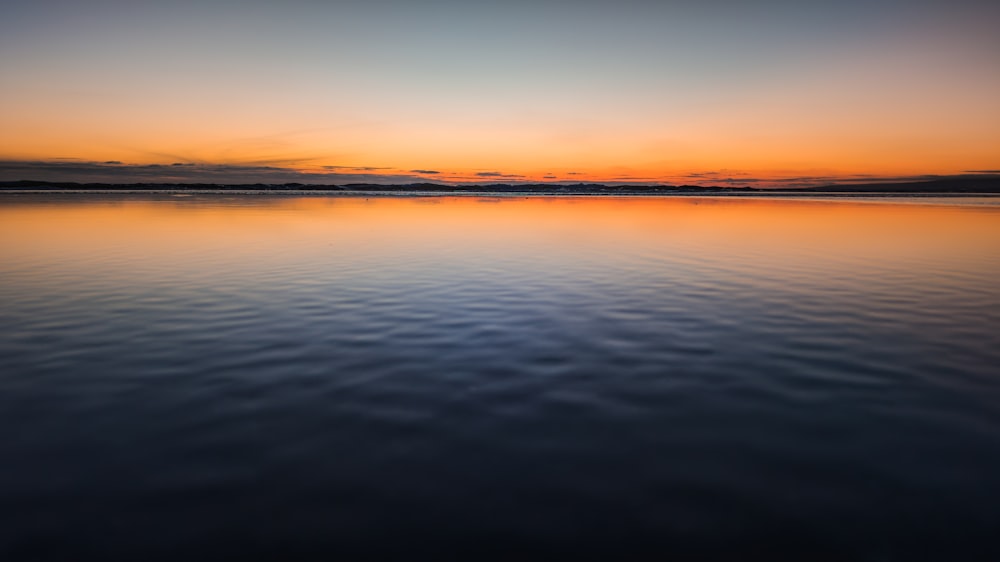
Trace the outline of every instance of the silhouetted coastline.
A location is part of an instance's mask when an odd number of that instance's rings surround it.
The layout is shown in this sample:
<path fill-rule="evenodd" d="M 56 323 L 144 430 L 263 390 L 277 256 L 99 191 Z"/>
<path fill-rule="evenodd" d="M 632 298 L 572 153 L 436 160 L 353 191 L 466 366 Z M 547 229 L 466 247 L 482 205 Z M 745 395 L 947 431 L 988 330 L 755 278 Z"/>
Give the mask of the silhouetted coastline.
<path fill-rule="evenodd" d="M 293 183 L 276 184 L 168 183 L 103 183 L 51 182 L 34 180 L 0 181 L 0 192 L 23 191 L 51 191 L 92 192 L 115 191 L 141 192 L 186 191 L 223 192 L 319 192 L 327 194 L 371 193 L 376 194 L 447 194 L 452 195 L 475 194 L 560 195 L 809 195 L 823 194 L 844 195 L 937 195 L 1000 194 L 1000 175 L 940 178 L 923 181 L 835 184 L 817 187 L 793 188 L 757 188 L 748 186 L 642 185 L 612 185 L 596 183 L 536 183 L 514 184 L 501 183 L 452 185 L 431 183 L 389 184 L 357 183 L 328 185 Z"/>

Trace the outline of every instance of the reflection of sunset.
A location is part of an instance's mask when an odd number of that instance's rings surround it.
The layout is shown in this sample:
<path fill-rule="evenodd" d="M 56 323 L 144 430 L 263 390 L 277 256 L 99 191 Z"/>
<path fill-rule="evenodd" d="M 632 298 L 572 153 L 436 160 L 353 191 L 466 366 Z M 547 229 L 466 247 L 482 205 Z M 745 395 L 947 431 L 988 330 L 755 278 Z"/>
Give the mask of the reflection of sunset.
<path fill-rule="evenodd" d="M 0 7 L 0 418 L 11 437 L 0 439 L 0 559 L 127 560 L 219 552 L 221 559 L 617 559 L 719 559 L 968 560 L 997 549 L 1000 455 L 1000 0 L 507 0 L 285 0 L 9 0 Z"/>
<path fill-rule="evenodd" d="M 0 205 L 0 237 L 4 262 L 76 264 L 81 273 L 103 267 L 88 254 L 94 248 L 115 248 L 128 265 L 114 273 L 123 277 L 142 275 L 143 263 L 162 263 L 171 256 L 190 267 L 189 253 L 207 252 L 199 266 L 209 269 L 235 267 L 244 261 L 278 267 L 290 260 L 335 260 L 347 255 L 395 256 L 432 255 L 459 263 L 512 253 L 560 256 L 564 259 L 593 250 L 604 252 L 641 269 L 645 257 L 668 249 L 698 260 L 698 253 L 730 255 L 766 268 L 769 264 L 790 268 L 812 260 L 841 260 L 845 267 L 867 267 L 882 260 L 965 261 L 979 255 L 983 267 L 997 267 L 1000 230 L 997 207 L 941 207 L 928 205 L 719 198 L 371 198 L 298 198 L 245 196 L 228 198 L 181 198 L 163 203 L 137 200 Z"/>

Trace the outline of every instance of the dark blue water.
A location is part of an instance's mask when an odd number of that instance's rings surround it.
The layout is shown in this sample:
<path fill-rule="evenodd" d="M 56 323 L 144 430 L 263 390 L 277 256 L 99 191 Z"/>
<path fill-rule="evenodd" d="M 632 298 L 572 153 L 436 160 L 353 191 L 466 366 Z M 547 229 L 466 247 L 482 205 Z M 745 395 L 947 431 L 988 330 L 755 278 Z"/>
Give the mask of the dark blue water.
<path fill-rule="evenodd" d="M 862 560 L 999 559 L 1000 503 L 1000 205 L 994 200 L 853 203 L 764 199 L 371 199 L 228 196 L 7 196 L 0 203 L 0 560 L 297 559 L 727 559 Z"/>

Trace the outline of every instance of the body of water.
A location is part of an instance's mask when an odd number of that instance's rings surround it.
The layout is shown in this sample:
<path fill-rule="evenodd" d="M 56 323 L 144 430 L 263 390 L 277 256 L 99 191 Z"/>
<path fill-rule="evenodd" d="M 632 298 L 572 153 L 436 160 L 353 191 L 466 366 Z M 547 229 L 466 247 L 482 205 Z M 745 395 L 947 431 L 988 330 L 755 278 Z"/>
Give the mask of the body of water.
<path fill-rule="evenodd" d="M 740 198 L 373 198 L 240 195 L 4 195 L 0 207 L 0 560 L 339 559 L 727 559 L 865 560 L 986 559 L 999 554 L 1000 506 L 1000 199 L 851 202 Z"/>

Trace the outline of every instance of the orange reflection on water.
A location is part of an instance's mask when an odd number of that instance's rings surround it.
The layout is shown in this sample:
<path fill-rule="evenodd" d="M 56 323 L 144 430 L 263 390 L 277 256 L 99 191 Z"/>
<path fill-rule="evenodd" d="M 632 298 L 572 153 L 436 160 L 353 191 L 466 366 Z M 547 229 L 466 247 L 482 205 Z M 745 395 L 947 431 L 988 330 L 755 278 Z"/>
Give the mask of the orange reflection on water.
<path fill-rule="evenodd" d="M 1000 205 L 937 205 L 719 197 L 633 198 L 578 197 L 474 198 L 223 196 L 196 195 L 180 197 L 129 196 L 62 198 L 21 196 L 0 198 L 0 261 L 23 276 L 44 275 L 36 264 L 59 265 L 85 275 L 95 272 L 142 279 L 165 267 L 252 273 L 271 267 L 278 268 L 305 260 L 398 259 L 420 253 L 452 264 L 495 256 L 530 255 L 559 267 L 560 262 L 599 254 L 615 264 L 643 268 L 664 256 L 717 260 L 788 271 L 809 260 L 838 260 L 846 267 L 866 267 L 886 261 L 910 260 L 1000 270 Z"/>

